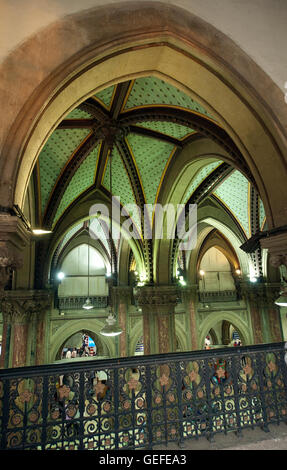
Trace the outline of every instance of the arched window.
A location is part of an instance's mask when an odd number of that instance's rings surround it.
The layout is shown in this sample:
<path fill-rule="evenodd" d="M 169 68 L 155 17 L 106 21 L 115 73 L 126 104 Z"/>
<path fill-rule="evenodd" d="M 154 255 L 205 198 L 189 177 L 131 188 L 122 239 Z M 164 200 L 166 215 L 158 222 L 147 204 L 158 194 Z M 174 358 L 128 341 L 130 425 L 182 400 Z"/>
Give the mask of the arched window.
<path fill-rule="evenodd" d="M 214 246 L 206 251 L 202 258 L 200 265 L 200 269 L 199 274 L 200 274 L 199 285 L 200 291 L 214 292 L 215 291 L 229 291 L 236 290 L 234 279 L 232 275 L 230 263 L 223 253 Z"/>
<path fill-rule="evenodd" d="M 61 282 L 58 291 L 59 297 L 80 296 L 87 296 L 88 292 L 90 296 L 108 296 L 108 286 L 106 280 L 107 267 L 101 253 L 93 247 L 86 244 L 81 244 L 70 251 L 64 259 L 62 263 L 61 270 L 65 276 Z"/>

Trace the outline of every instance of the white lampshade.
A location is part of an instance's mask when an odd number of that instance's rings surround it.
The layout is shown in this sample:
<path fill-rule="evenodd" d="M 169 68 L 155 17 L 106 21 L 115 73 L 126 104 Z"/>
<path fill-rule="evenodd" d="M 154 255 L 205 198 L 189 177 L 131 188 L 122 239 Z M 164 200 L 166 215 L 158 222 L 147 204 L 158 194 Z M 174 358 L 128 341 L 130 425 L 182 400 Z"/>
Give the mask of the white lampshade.
<path fill-rule="evenodd" d="M 281 307 L 287 307 L 287 292 L 285 291 L 283 292 L 282 292 L 280 296 L 275 302 L 275 304 Z"/>
<path fill-rule="evenodd" d="M 82 308 L 88 310 L 93 308 L 93 306 L 91 302 L 90 298 L 87 298 Z"/>
<path fill-rule="evenodd" d="M 99 333 L 105 336 L 116 336 L 122 333 L 122 329 L 116 324 L 116 320 L 111 311 L 106 321 L 107 323 Z"/>

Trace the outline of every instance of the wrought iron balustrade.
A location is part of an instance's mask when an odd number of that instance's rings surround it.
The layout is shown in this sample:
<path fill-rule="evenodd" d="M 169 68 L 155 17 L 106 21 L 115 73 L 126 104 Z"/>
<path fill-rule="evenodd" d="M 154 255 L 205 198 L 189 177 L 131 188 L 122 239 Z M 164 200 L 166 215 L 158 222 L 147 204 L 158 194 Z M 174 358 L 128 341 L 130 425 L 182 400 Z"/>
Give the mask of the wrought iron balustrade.
<path fill-rule="evenodd" d="M 181 353 L 102 360 L 0 370 L 0 409 L 1 449 L 72 449 L 76 450 L 85 449 L 105 450 L 122 449 L 150 449 L 154 446 L 172 441 L 180 443 L 187 439 L 196 439 L 203 436 L 211 438 L 218 433 L 233 431 L 239 434 L 245 429 L 260 426 L 267 431 L 270 423 L 287 422 L 287 379 L 284 343 Z"/>
<path fill-rule="evenodd" d="M 226 291 L 203 291 L 199 292 L 199 300 L 202 302 L 221 302 L 234 301 L 238 300 L 238 295 L 236 290 L 230 290 Z"/>
<path fill-rule="evenodd" d="M 58 300 L 58 308 L 64 310 L 76 310 L 81 309 L 87 298 L 87 296 L 70 296 L 68 297 L 59 297 Z M 94 308 L 106 308 L 108 305 L 108 297 L 106 296 L 90 296 L 91 303 L 92 303 Z"/>

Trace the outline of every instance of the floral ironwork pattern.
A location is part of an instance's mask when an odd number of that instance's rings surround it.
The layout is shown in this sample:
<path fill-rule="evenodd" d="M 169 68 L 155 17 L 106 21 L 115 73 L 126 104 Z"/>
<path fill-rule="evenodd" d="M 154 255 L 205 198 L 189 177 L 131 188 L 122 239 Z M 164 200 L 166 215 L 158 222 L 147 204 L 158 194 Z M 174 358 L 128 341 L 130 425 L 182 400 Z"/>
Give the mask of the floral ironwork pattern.
<path fill-rule="evenodd" d="M 283 342 L 275 344 L 173 354 L 165 356 L 145 356 L 107 361 L 97 360 L 41 367 L 4 370 L 0 372 L 0 403 L 1 449 L 56 449 L 81 450 L 146 449 L 162 443 L 173 442 L 181 443 L 186 439 L 197 439 L 204 436 L 210 439 L 218 433 L 236 432 L 239 436 L 243 428 L 260 426 L 267 429 L 270 423 L 287 422 L 287 369 L 284 359 L 285 351 Z"/>

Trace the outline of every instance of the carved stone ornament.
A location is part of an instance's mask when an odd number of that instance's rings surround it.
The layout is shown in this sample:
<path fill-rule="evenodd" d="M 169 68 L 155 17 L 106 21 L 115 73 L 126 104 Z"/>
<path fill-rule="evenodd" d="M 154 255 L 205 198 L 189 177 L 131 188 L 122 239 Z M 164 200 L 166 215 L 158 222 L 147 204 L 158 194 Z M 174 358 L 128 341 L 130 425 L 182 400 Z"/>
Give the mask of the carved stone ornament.
<path fill-rule="evenodd" d="M 15 253 L 12 248 L 8 246 L 5 242 L 0 242 L 0 290 L 3 290 L 7 284 L 12 271 L 23 267 L 23 260 L 18 253 Z"/>
<path fill-rule="evenodd" d="M 278 297 L 280 293 L 281 287 L 280 283 L 265 283 L 263 284 L 255 285 L 245 284 L 241 286 L 243 295 L 247 297 L 253 302 L 262 307 L 269 307 L 274 306 L 274 302 Z"/>
<path fill-rule="evenodd" d="M 177 287 L 169 286 L 144 286 L 144 287 L 136 289 L 134 294 L 137 300 L 138 306 L 142 307 L 144 312 L 150 311 L 154 313 L 172 313 L 177 303 L 180 293 L 179 289 Z"/>
<path fill-rule="evenodd" d="M 6 291 L 5 295 L 2 299 L 1 304 L 1 309 L 3 316 L 4 321 L 10 323 L 24 323 L 29 322 L 35 318 L 39 317 L 45 311 L 50 308 L 51 304 L 51 300 L 49 294 L 46 293 L 41 296 L 37 295 L 33 296 L 33 291 L 28 293 L 25 298 L 25 294 L 20 294 L 15 291 Z"/>
<path fill-rule="evenodd" d="M 275 267 L 279 267 L 283 265 L 287 266 L 287 233 L 283 233 L 266 237 L 260 240 L 260 244 L 262 249 L 267 249 L 270 257 L 270 264 Z"/>

